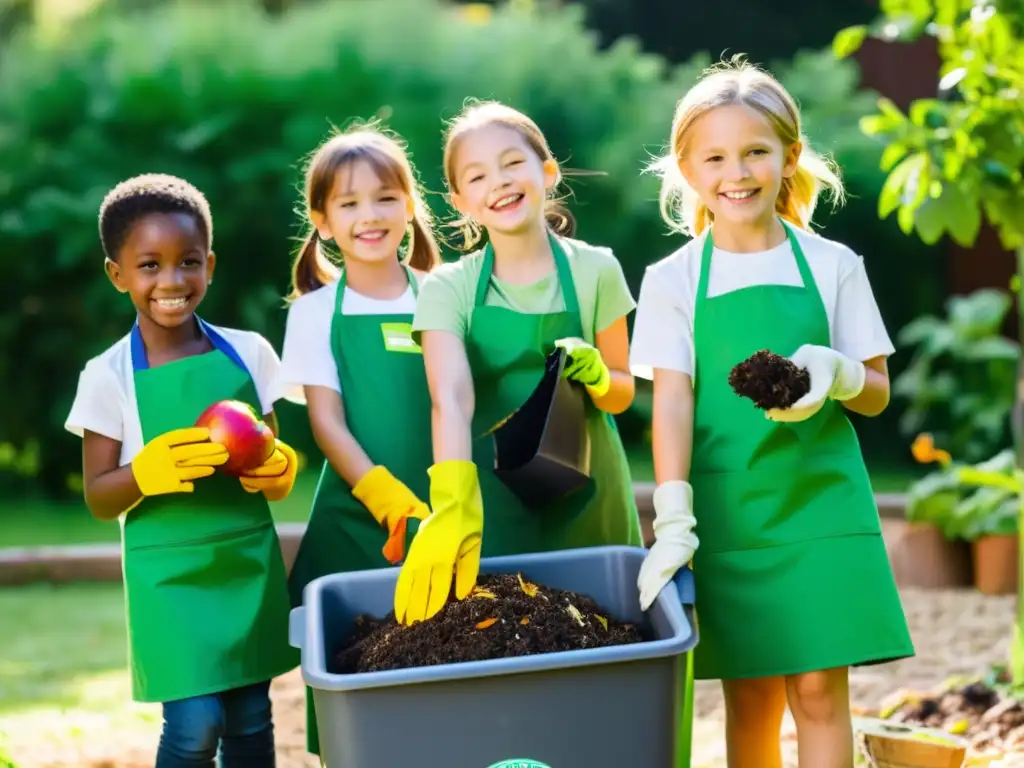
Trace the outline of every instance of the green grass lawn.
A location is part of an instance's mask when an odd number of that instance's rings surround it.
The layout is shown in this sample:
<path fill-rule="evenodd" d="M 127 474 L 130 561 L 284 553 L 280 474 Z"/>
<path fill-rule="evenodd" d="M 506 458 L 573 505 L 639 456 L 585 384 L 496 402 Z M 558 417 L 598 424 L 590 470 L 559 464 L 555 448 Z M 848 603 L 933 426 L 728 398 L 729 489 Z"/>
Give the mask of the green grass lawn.
<path fill-rule="evenodd" d="M 95 749 L 97 744 L 127 746 L 140 741 L 147 746 L 155 741 L 161 722 L 160 706 L 132 703 L 127 663 L 124 605 L 121 584 L 41 585 L 0 589 L 0 615 L 5 617 L 0 658 L 0 767 L 7 750 L 14 766 L 26 766 L 44 762 L 56 752 L 79 757 Z"/>
<path fill-rule="evenodd" d="M 53 504 L 34 502 L 23 506 L 13 502 L 0 503 L 0 548 L 10 547 L 64 545 L 90 543 L 117 542 L 121 533 L 117 521 L 103 522 L 96 520 L 80 502 Z M 299 475 L 292 493 L 286 501 L 271 505 L 275 519 L 281 522 L 305 521 L 311 505 L 318 476 L 317 472 L 307 471 Z"/>
<path fill-rule="evenodd" d="M 119 538 L 119 525 L 115 522 L 104 523 L 94 519 L 80 502 L 60 504 L 0 502 L 0 548 L 10 547 L 64 545 L 103 542 L 117 542 Z M 318 474 L 317 470 L 305 470 L 297 479 L 295 488 L 287 500 L 272 505 L 274 517 L 280 522 L 302 522 L 306 520 L 312 501 Z M 871 469 L 872 479 L 876 492 L 902 492 L 916 475 L 913 468 L 896 468 L 883 466 Z M 649 450 L 633 450 L 629 458 L 635 482 L 648 482 L 653 480 L 653 466 Z"/>
<path fill-rule="evenodd" d="M 39 585 L 0 589 L 0 615 L 17 618 L 3 631 L 3 654 L 0 663 L 0 716 L 9 715 L 12 710 L 33 705 L 60 707 L 91 699 L 101 708 L 107 699 L 102 681 L 110 675 L 120 675 L 126 667 L 126 649 L 124 607 L 120 584 L 77 584 L 69 586 Z"/>

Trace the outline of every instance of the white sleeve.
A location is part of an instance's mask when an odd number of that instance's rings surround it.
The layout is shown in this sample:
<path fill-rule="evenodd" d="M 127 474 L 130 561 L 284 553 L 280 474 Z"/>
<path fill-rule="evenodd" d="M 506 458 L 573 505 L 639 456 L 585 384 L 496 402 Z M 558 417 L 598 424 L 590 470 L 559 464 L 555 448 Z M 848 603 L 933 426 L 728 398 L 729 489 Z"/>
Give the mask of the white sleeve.
<path fill-rule="evenodd" d="M 124 394 L 115 372 L 105 361 L 95 360 L 89 362 L 80 374 L 75 398 L 65 424 L 65 429 L 81 438 L 87 430 L 118 441 L 124 441 L 123 407 L 124 403 Z"/>
<path fill-rule="evenodd" d="M 274 403 L 281 398 L 275 397 L 275 389 L 278 379 L 281 366 L 281 362 L 275 350 L 268 340 L 256 333 L 251 333 L 253 348 L 251 358 L 253 362 L 251 372 L 264 415 L 273 412 Z"/>
<path fill-rule="evenodd" d="M 305 403 L 303 386 L 323 386 L 341 393 L 341 386 L 331 346 L 331 323 L 334 303 L 299 300 L 289 308 L 280 369 L 275 387 L 276 399 L 286 398 L 298 403 Z M 324 309 L 321 304 L 331 307 L 329 312 L 317 311 Z"/>
<path fill-rule="evenodd" d="M 832 347 L 853 360 L 862 362 L 875 357 L 892 355 L 895 350 L 880 313 L 861 257 L 855 256 L 845 274 L 841 274 L 837 294 Z"/>
<path fill-rule="evenodd" d="M 653 379 L 653 369 L 666 369 L 693 375 L 693 353 L 692 323 L 693 307 L 678 290 L 672 291 L 673 284 L 665 270 L 654 270 L 648 268 L 641 284 L 631 343 L 630 364 L 632 373 L 639 378 Z"/>

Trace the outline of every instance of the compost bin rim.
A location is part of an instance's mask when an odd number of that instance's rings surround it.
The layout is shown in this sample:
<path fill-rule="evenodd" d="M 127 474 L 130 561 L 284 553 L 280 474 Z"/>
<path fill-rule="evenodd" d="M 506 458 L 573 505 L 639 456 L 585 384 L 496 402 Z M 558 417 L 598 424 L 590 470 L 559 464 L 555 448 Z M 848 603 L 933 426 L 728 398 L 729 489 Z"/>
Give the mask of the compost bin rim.
<path fill-rule="evenodd" d="M 334 674 L 327 671 L 328 655 L 305 605 L 292 609 L 292 621 L 302 625 L 300 646 L 302 659 L 300 666 L 304 682 L 314 689 L 330 692 L 346 692 L 429 683 L 446 683 L 469 679 L 570 670 L 601 665 L 628 663 L 683 656 L 695 646 L 699 638 L 692 605 L 683 604 L 678 582 L 674 579 L 661 591 L 648 613 L 661 606 L 672 632 L 671 636 L 633 644 L 555 652 L 510 658 L 490 659 L 361 673 Z M 595 557 L 598 553 L 608 555 L 623 554 L 632 559 L 642 559 L 647 553 L 646 548 L 624 545 L 609 546 L 485 558 L 481 564 L 481 573 L 505 573 L 509 567 L 522 572 L 537 564 L 549 563 L 557 556 L 561 561 Z M 340 576 L 362 580 L 378 580 L 388 572 L 396 581 L 399 567 L 337 574 L 319 578 L 307 585 L 306 596 L 320 591 L 320 585 Z"/>
<path fill-rule="evenodd" d="M 690 650 L 686 646 L 695 633 L 691 630 L 683 639 L 675 637 L 612 647 L 569 650 L 509 658 L 491 659 L 381 671 L 343 674 L 321 673 L 313 669 L 311 674 L 302 666 L 302 676 L 305 683 L 316 690 L 331 692 L 347 692 L 412 685 L 448 683 L 481 678 L 502 678 L 514 675 L 577 670 L 603 665 L 622 664 L 678 657 Z"/>

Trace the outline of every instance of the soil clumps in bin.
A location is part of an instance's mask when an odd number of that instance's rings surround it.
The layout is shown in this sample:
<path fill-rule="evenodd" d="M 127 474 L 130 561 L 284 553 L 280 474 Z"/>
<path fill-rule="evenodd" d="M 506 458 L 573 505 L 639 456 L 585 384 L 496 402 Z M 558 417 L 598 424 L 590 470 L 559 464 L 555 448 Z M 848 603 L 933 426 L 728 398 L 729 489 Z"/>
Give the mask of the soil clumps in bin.
<path fill-rule="evenodd" d="M 639 626 L 617 621 L 587 596 L 532 584 L 521 574 L 481 575 L 472 594 L 461 602 L 451 599 L 441 611 L 429 620 L 408 626 L 398 625 L 393 611 L 383 621 L 367 616 L 357 617 L 354 635 L 345 638 L 333 660 L 333 674 L 346 674 L 389 670 L 472 661 L 533 655 L 552 652 L 630 644 L 648 640 Z"/>
<path fill-rule="evenodd" d="M 751 399 L 756 407 L 763 410 L 788 408 L 810 391 L 810 376 L 807 370 L 799 367 L 786 358 L 766 350 L 760 350 L 734 367 L 730 372 L 728 381 L 736 395 Z"/>

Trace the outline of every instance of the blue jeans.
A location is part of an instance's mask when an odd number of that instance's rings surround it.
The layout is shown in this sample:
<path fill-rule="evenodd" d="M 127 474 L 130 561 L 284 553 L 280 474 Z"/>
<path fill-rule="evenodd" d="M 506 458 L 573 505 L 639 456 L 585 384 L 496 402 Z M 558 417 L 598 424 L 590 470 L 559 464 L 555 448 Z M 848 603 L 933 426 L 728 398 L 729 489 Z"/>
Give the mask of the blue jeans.
<path fill-rule="evenodd" d="M 209 695 L 163 703 L 164 723 L 154 768 L 214 768 L 219 747 L 221 768 L 275 768 L 274 734 L 269 693 L 270 681 Z"/>

